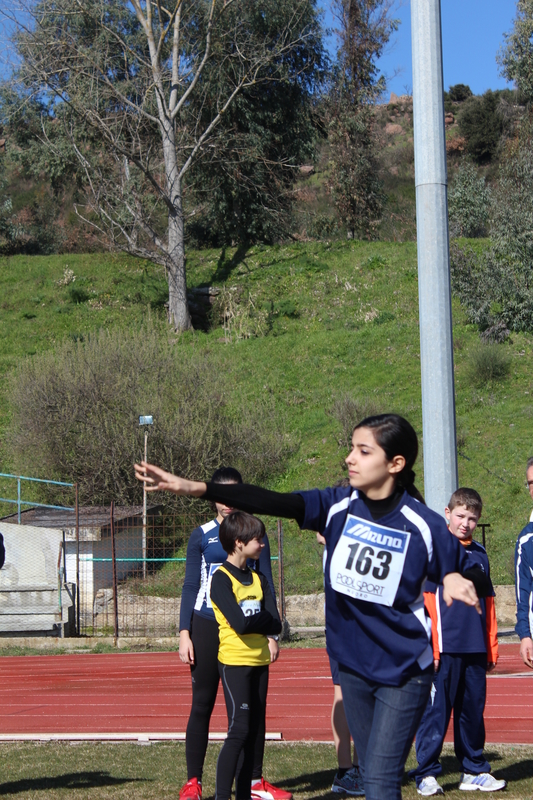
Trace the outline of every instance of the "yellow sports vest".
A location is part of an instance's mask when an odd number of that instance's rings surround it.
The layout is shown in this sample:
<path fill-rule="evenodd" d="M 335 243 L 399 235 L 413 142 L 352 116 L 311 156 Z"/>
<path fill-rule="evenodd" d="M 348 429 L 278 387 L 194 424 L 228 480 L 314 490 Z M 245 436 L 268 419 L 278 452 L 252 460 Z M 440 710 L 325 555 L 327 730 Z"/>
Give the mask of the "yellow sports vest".
<path fill-rule="evenodd" d="M 223 614 L 213 602 L 213 608 L 219 627 L 219 644 L 218 659 L 222 664 L 237 666 L 262 666 L 270 663 L 270 655 L 267 636 L 255 633 L 240 635 L 228 624 Z M 252 615 L 260 610 L 263 593 L 259 576 L 252 570 L 253 583 L 247 586 L 240 583 L 228 570 L 222 566 L 218 567 L 230 578 L 234 595 L 245 616 Z"/>

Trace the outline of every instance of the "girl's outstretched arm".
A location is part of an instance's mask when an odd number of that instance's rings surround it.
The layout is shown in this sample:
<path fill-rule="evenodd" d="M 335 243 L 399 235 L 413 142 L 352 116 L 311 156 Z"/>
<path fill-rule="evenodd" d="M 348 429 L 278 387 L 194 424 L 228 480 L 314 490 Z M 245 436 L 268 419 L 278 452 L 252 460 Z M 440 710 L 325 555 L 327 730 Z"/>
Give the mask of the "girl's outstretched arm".
<path fill-rule="evenodd" d="M 178 495 L 201 497 L 205 493 L 207 488 L 206 483 L 202 482 L 188 480 L 167 472 L 156 466 L 142 460 L 139 464 L 134 465 L 136 478 L 145 483 L 147 492 L 160 491 L 168 491 Z"/>
<path fill-rule="evenodd" d="M 303 497 L 296 493 L 279 493 L 248 484 L 227 484 L 209 483 L 186 480 L 145 462 L 135 465 L 136 477 L 145 483 L 148 491 L 170 491 L 176 494 L 203 497 L 207 500 L 225 503 L 231 507 L 254 514 L 265 514 L 284 518 L 295 519 L 302 528 L 305 515 L 305 503 Z"/>

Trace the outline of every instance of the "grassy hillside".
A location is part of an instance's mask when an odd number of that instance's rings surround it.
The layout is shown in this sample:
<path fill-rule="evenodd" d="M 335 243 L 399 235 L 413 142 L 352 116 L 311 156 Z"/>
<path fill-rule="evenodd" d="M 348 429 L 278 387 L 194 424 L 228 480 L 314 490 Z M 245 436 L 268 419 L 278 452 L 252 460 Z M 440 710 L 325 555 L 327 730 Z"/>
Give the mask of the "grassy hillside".
<path fill-rule="evenodd" d="M 331 411 L 346 396 L 377 409 L 403 412 L 421 432 L 416 253 L 415 244 L 336 242 L 252 248 L 242 257 L 227 251 L 198 251 L 189 256 L 189 286 L 217 285 L 240 288 L 240 292 L 226 293 L 228 298 L 240 297 L 234 325 L 224 333 L 221 327 L 176 337 L 176 348 L 210 349 L 234 380 L 235 389 L 249 402 L 268 392 L 300 444 L 285 474 L 277 479 L 273 487 L 284 491 L 326 485 L 341 477 L 345 451 L 340 424 Z M 19 361 L 50 348 L 67 336 L 79 337 L 103 327 L 136 325 L 147 316 L 165 318 L 166 278 L 155 266 L 123 256 L 104 254 L 84 255 L 0 258 L 0 376 L 0 472 L 11 472 L 12 466 L 3 433 L 10 415 L 5 396 L 6 377 Z M 533 413 L 532 336 L 517 333 L 502 347 L 511 359 L 510 373 L 504 380 L 479 385 L 471 376 L 471 359 L 480 337 L 454 304 L 454 323 L 460 482 L 478 488 L 485 501 L 484 521 L 492 524 L 487 536 L 495 582 L 511 583 L 514 541 L 529 516 L 531 502 L 524 485 L 524 463 L 533 450 L 530 434 Z M 288 525 L 287 591 L 318 590 L 321 584 L 319 557 L 311 538 Z M 237 333 L 255 328 L 261 335 L 240 340 Z M 0 496 L 15 496 L 5 481 L 0 483 Z M 421 457 L 417 466 L 418 484 L 424 487 Z M 256 311 L 249 317 L 250 297 Z"/>

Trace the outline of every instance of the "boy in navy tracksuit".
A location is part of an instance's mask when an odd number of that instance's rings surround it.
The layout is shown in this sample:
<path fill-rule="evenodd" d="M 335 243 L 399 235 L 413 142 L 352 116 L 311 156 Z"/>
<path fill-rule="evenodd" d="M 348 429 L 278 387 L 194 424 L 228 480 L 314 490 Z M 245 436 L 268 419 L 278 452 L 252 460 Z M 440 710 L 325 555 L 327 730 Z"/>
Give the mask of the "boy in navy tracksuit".
<path fill-rule="evenodd" d="M 439 759 L 453 708 L 454 715 L 454 749 L 463 771 L 459 788 L 463 790 L 497 791 L 505 787 L 506 781 L 495 779 L 490 773 L 490 765 L 483 756 L 485 733 L 483 715 L 486 696 L 486 672 L 494 669 L 498 657 L 497 628 L 493 594 L 481 600 L 482 616 L 473 608 L 454 602 L 449 608 L 443 600 L 441 587 L 427 581 L 424 593 L 425 606 L 432 620 L 432 634 L 435 668 L 436 672 L 429 702 L 416 735 L 416 751 L 418 766 L 410 775 L 415 778 L 418 793 L 424 796 L 444 794 L 435 777 L 443 771 Z M 480 568 L 489 576 L 489 563 L 485 549 L 471 538 L 482 511 L 482 501 L 478 493 L 471 489 L 462 488 L 454 492 L 445 511 L 450 533 L 460 540 L 467 554 L 469 568 Z"/>

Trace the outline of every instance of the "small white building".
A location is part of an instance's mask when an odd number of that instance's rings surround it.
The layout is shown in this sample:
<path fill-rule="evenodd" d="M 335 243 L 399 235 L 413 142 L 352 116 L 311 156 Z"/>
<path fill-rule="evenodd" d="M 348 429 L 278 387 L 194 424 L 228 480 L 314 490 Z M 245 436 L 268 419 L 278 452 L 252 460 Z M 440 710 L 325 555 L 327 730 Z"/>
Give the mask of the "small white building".
<path fill-rule="evenodd" d="M 20 526 L 16 514 L 0 519 L 0 532 L 4 537 L 6 549 L 6 563 L 0 573 L 0 635 L 14 630 L 38 632 L 41 628 L 27 627 L 38 623 L 49 625 L 41 631 L 52 632 L 49 619 L 31 618 L 30 609 L 38 606 L 57 607 L 63 602 L 68 602 L 68 586 L 72 586 L 75 593 L 77 550 L 76 523 L 75 512 L 48 508 L 33 508 L 22 512 Z M 80 624 L 84 627 L 93 625 L 94 603 L 97 591 L 113 587 L 113 572 L 110 507 L 80 507 L 79 512 L 79 586 Z M 143 543 L 143 529 L 142 506 L 114 507 L 115 548 L 117 577 L 119 581 L 134 573 L 142 573 Z M 33 598 L 32 603 L 26 603 L 29 610 L 23 627 L 13 628 L 17 621 L 8 617 L 7 611 L 21 606 L 21 597 Z M 151 530 L 151 518 L 161 509 L 160 505 L 147 508 L 148 530 Z M 61 580 L 66 587 L 57 595 Z"/>

